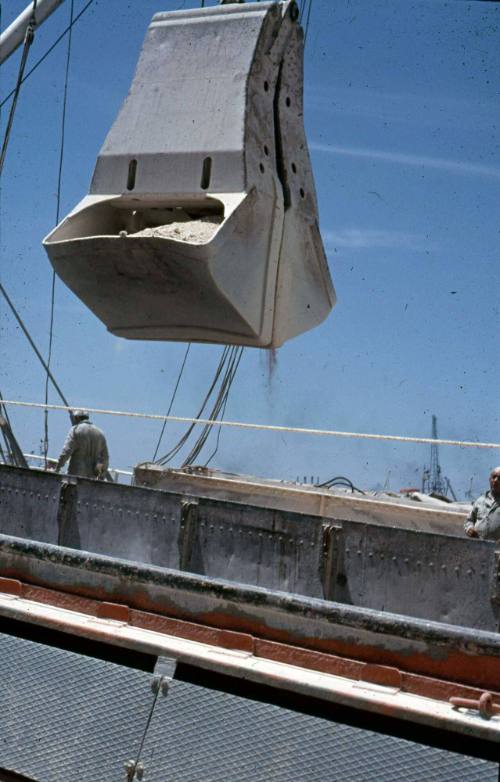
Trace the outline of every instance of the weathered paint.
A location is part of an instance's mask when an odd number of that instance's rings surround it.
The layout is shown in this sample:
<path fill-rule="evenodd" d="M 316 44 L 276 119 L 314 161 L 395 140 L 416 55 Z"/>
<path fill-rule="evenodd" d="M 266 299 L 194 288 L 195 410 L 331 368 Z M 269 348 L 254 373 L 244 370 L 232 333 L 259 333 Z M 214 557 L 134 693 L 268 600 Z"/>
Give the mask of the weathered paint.
<path fill-rule="evenodd" d="M 15 579 L 7 578 L 0 577 L 0 591 L 6 594 L 10 594 L 20 596 L 23 594 L 23 585 L 20 581 Z"/>
<path fill-rule="evenodd" d="M 276 654 L 275 647 L 258 646 L 270 641 L 281 643 L 280 654 L 287 652 L 286 661 L 293 664 L 295 655 L 304 667 L 304 657 L 313 652 L 321 656 L 308 658 L 313 665 L 332 664 L 332 657 L 394 668 L 402 672 L 433 678 L 481 689 L 497 689 L 500 681 L 500 638 L 496 635 L 478 633 L 433 623 L 421 623 L 405 618 L 343 609 L 333 603 L 324 603 L 209 581 L 205 581 L 164 571 L 164 580 L 176 583 L 174 589 L 165 588 L 152 594 L 145 583 L 131 567 L 100 558 L 80 557 L 86 563 L 84 572 L 68 564 L 75 556 L 59 551 L 59 561 L 65 562 L 64 590 L 56 550 L 50 550 L 56 578 L 48 589 L 46 572 L 41 587 L 34 584 L 23 586 L 21 594 L 28 599 L 96 615 L 100 601 L 110 602 L 110 581 L 114 582 L 114 599 L 123 605 L 116 617 L 154 630 L 216 644 L 223 647 L 252 651 L 258 655 Z M 8 574 L 37 580 L 35 562 L 27 556 L 24 563 L 18 558 L 16 571 Z M 199 587 L 204 592 L 205 602 L 218 594 L 217 602 L 224 610 L 206 612 L 199 608 Z M 105 580 L 108 588 L 104 595 L 98 570 L 107 565 L 108 574 Z M 438 689 L 446 699 L 451 694 L 448 687 Z M 114 569 L 119 573 L 118 584 L 110 576 Z M 342 636 L 346 634 L 358 640 L 346 643 Z M 0 564 L 5 571 L 0 545 Z M 160 577 L 156 569 L 148 575 Z"/>
<path fill-rule="evenodd" d="M 128 606 L 121 604 L 112 603 L 105 601 L 97 603 L 95 615 L 100 618 L 109 619 L 120 622 L 127 623 L 130 621 L 130 610 Z"/>
<path fill-rule="evenodd" d="M 139 563 L 189 572 L 212 579 L 224 579 L 249 585 L 383 611 L 486 630 L 497 630 L 499 620 L 498 567 L 493 542 L 384 527 L 374 524 L 329 519 L 202 498 L 194 501 L 180 494 L 71 478 L 69 482 L 60 476 L 0 467 L 0 532 Z M 21 523 L 26 513 L 30 525 Z M 36 492 L 43 484 L 45 492 Z"/>
<path fill-rule="evenodd" d="M 87 610 L 102 621 L 104 625 L 79 626 L 77 631 L 81 636 L 107 643 L 117 643 L 127 646 L 122 636 L 115 638 L 109 631 L 109 620 L 102 617 L 108 616 L 115 625 L 125 626 L 128 617 L 129 626 L 143 629 L 166 637 L 193 640 L 198 644 L 215 646 L 220 649 L 233 649 L 259 659 L 278 662 L 282 666 L 292 666 L 301 679 L 300 670 L 317 671 L 350 680 L 354 683 L 359 682 L 362 697 L 369 693 L 372 685 L 393 696 L 398 693 L 428 698 L 430 713 L 436 708 L 431 706 L 431 701 L 447 701 L 453 697 L 467 698 L 470 703 L 484 700 L 484 693 L 478 690 L 408 674 L 383 666 L 366 665 L 356 660 L 348 660 L 279 644 L 273 644 L 248 636 L 242 636 L 171 619 L 167 617 L 152 616 L 138 611 L 129 611 L 127 606 L 104 604 L 87 600 Z M 436 714 L 422 714 L 421 709 L 415 709 L 415 703 L 410 701 L 404 706 L 399 701 L 393 701 L 389 698 L 375 703 L 364 703 L 365 707 L 385 716 L 425 723 L 437 724 Z M 68 598 L 54 591 L 29 587 L 18 582 L 14 591 L 11 583 L 5 583 L 6 588 L 17 593 L 30 594 L 31 606 L 40 595 L 47 605 L 61 603 L 68 606 Z M 268 671 L 264 679 L 270 686 L 297 688 L 298 682 L 291 684 L 283 681 L 282 675 Z M 68 624 L 63 616 L 57 620 L 52 617 L 48 625 L 64 632 L 75 632 L 75 627 Z M 452 719 L 441 717 L 441 728 L 456 729 Z M 11 597 L 11 609 L 18 598 L 17 594 Z M 347 695 L 340 695 L 341 702 L 348 702 Z M 468 732 L 475 734 L 475 726 L 468 726 Z M 235 669 L 230 667 L 226 672 L 236 675 Z M 492 739 L 498 741 L 498 736 L 494 731 Z M 242 637 L 246 643 L 243 649 Z M 81 603 L 77 598 L 75 604 Z"/>
<path fill-rule="evenodd" d="M 231 650 L 157 632 L 109 619 L 95 618 L 75 612 L 35 603 L 16 596 L 0 596 L 0 611 L 4 616 L 71 633 L 93 640 L 120 646 L 151 655 L 170 658 L 201 668 L 300 694 L 305 698 L 317 699 L 435 728 L 498 743 L 500 739 L 500 718 L 495 716 L 488 720 L 454 711 L 447 702 L 408 693 L 397 687 L 371 682 L 373 678 L 387 680 L 387 671 L 382 672 L 373 668 L 361 670 L 362 676 L 356 680 L 306 669 L 281 661 L 277 663 L 248 652 Z M 391 676 L 391 685 L 395 683 L 394 672 Z M 362 678 L 365 673 L 369 682 Z M 478 700 L 484 700 L 484 693 Z"/>

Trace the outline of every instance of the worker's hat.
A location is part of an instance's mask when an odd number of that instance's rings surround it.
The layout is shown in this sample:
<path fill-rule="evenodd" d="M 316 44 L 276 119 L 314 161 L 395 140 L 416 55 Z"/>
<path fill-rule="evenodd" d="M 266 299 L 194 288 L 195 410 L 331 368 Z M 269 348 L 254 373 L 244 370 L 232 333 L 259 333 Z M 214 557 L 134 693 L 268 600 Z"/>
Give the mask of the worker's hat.
<path fill-rule="evenodd" d="M 87 420 L 89 417 L 89 413 L 83 410 L 76 410 L 72 412 L 72 416 L 73 420 Z"/>

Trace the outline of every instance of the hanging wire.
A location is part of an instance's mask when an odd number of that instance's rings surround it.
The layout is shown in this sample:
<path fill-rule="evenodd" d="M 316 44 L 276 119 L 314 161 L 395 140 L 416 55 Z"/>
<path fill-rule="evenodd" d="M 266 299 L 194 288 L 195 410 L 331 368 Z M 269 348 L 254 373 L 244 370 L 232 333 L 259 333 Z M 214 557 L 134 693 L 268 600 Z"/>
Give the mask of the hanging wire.
<path fill-rule="evenodd" d="M 219 427 L 218 429 L 216 441 L 216 447 L 207 460 L 204 464 L 204 467 L 207 467 L 212 460 L 216 454 L 218 450 L 220 442 L 220 438 L 222 427 Z M 224 420 L 227 402 L 229 397 L 230 385 L 225 393 L 224 398 L 221 415 L 219 420 L 222 421 Z M 233 374 L 231 381 L 231 385 L 232 384 L 243 353 L 243 348 L 241 348 Z"/>
<path fill-rule="evenodd" d="M 191 345 L 191 343 L 188 343 L 177 379 L 170 402 L 166 416 L 170 414 L 182 376 Z M 159 448 L 165 429 L 167 421 L 165 420 L 163 423 L 162 427 L 156 447 L 152 460 L 154 462 L 156 458 Z"/>
<path fill-rule="evenodd" d="M 43 367 L 48 374 L 51 381 L 61 400 L 66 407 L 70 406 L 67 400 L 37 347 L 27 328 L 1 282 L 0 283 L 0 291 L 4 297 L 18 323 Z"/>
<path fill-rule="evenodd" d="M 57 184 L 56 211 L 56 217 L 55 224 L 59 224 L 64 155 L 65 143 L 66 116 L 70 61 L 71 57 L 72 31 L 74 20 L 74 0 L 71 0 L 70 9 L 70 20 L 68 42 L 66 57 L 65 75 L 63 95 L 63 101 L 61 122 L 60 147 Z M 55 288 L 56 280 L 55 269 L 52 273 L 50 308 L 49 339 L 47 362 L 47 370 L 45 382 L 45 404 L 48 404 L 49 386 L 49 372 L 52 355 L 55 300 Z M 44 415 L 44 430 L 43 453 L 45 460 L 45 465 L 47 468 L 47 458 L 49 446 L 49 433 L 48 420 L 49 412 L 46 408 Z"/>
<path fill-rule="evenodd" d="M 351 493 L 358 492 L 365 495 L 365 492 L 354 485 L 350 479 L 344 476 L 337 476 L 322 483 L 315 484 L 319 488 L 332 488 L 338 486 L 346 487 L 351 489 Z"/>
<path fill-rule="evenodd" d="M 236 346 L 225 346 L 213 379 L 194 420 L 174 447 L 166 454 L 155 462 L 164 466 L 173 459 L 187 442 L 196 425 L 198 419 L 202 418 L 203 413 L 218 383 L 220 382 L 216 397 L 202 431 L 182 465 L 183 467 L 191 465 L 199 455 L 213 427 L 213 423 L 225 409 L 230 391 L 244 348 Z"/>
<path fill-rule="evenodd" d="M 201 418 L 210 397 L 224 368 L 226 361 L 229 349 L 228 346 L 224 347 L 220 361 L 211 384 L 205 396 L 197 415 L 196 415 L 195 419 Z M 175 446 L 166 454 L 162 457 L 158 459 L 156 463 L 164 465 L 171 461 L 187 441 L 196 424 L 193 422 L 188 428 L 185 433 Z"/>
<path fill-rule="evenodd" d="M 89 7 L 93 4 L 94 0 L 89 0 L 83 8 L 75 17 L 71 25 L 67 27 L 27 73 L 22 79 L 20 83 L 24 83 L 31 75 L 42 63 L 68 33 Z M 7 101 L 14 95 L 16 88 L 15 88 L 0 102 L 0 108 L 2 108 Z"/>
<path fill-rule="evenodd" d="M 221 431 L 222 431 L 222 427 L 219 427 L 217 433 L 216 442 L 216 446 L 214 450 L 209 457 L 205 462 L 203 466 L 207 467 L 217 453 L 219 447 Z M 220 418 L 221 423 L 224 420 L 228 396 L 226 396 L 222 410 Z"/>
<path fill-rule="evenodd" d="M 234 345 L 230 350 L 229 355 L 228 364 L 209 418 L 210 422 L 218 420 L 222 410 L 224 410 L 234 378 L 240 362 L 243 349 Z M 202 431 L 189 454 L 183 462 L 182 467 L 191 466 L 199 456 L 213 428 L 213 423 L 209 423 L 204 426 Z"/>
<path fill-rule="evenodd" d="M 227 401 L 229 390 L 232 384 L 237 366 L 235 367 L 236 356 L 238 349 L 234 347 L 230 349 L 230 355 L 225 373 L 222 380 L 221 385 L 209 417 L 210 422 L 218 420 L 225 403 Z M 209 423 L 204 426 L 201 433 L 190 452 L 184 461 L 181 467 L 186 467 L 191 465 L 196 461 L 202 450 L 213 428 L 213 424 Z"/>
<path fill-rule="evenodd" d="M 35 13 L 37 4 L 37 0 L 33 0 L 33 6 L 31 15 L 26 30 L 20 64 L 17 78 L 16 85 L 12 93 L 14 96 L 10 109 L 8 120 L 5 132 L 0 155 L 0 177 L 2 173 L 16 109 L 20 89 L 23 82 L 24 72 L 30 48 L 33 41 L 36 25 Z"/>

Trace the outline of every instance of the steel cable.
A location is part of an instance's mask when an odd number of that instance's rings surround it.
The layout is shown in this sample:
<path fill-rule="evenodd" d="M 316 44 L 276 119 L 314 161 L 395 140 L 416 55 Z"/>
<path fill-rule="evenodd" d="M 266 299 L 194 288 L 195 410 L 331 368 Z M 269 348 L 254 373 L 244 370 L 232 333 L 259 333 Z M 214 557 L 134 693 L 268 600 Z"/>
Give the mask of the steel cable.
<path fill-rule="evenodd" d="M 220 442 L 220 436 L 223 429 L 219 426 L 217 434 L 216 442 L 216 446 L 214 450 L 210 456 L 204 464 L 206 468 L 216 454 L 218 450 Z M 224 397 L 224 400 L 220 417 L 221 422 L 224 420 L 227 402 L 229 397 L 229 388 Z M 242 348 L 238 357 L 236 366 L 233 375 L 233 379 L 242 357 L 243 352 L 243 348 Z"/>
<path fill-rule="evenodd" d="M 212 421 L 208 419 L 176 416 L 169 416 L 167 420 L 179 423 L 206 424 L 227 428 L 237 428 L 245 430 L 261 431 L 308 435 L 391 442 L 440 445 L 479 449 L 491 449 L 500 450 L 500 443 L 476 441 L 469 441 L 423 437 L 387 435 L 372 433 L 364 433 L 301 427 L 265 424 L 237 421 Z M 155 420 L 162 421 L 166 419 L 165 415 L 127 411 L 122 411 L 89 407 L 85 405 L 81 405 L 90 413 L 147 420 Z M 3 399 L 3 404 L 38 409 L 44 409 L 46 405 L 42 403 Z M 58 405 L 50 404 L 46 406 L 51 410 L 72 411 L 69 405 Z"/>
<path fill-rule="evenodd" d="M 75 24 L 92 4 L 95 0 L 89 0 L 82 10 L 76 15 L 71 25 L 65 29 L 49 48 L 26 74 L 22 79 L 21 84 L 25 82 L 31 75 L 42 63 L 56 47 Z M 15 94 L 15 87 L 0 103 L 0 108 L 2 108 L 7 101 Z"/>
<path fill-rule="evenodd" d="M 156 463 L 164 465 L 168 463 L 179 451 L 186 442 L 201 416 L 215 387 L 226 362 L 226 360 L 229 349 L 226 345 L 224 349 L 212 382 L 207 392 L 197 415 L 185 433 L 175 446 L 166 454 L 161 458 L 156 460 Z"/>
<path fill-rule="evenodd" d="M 233 358 L 234 355 L 233 348 L 230 348 L 231 356 L 229 359 L 229 367 L 227 367 L 224 375 L 216 398 L 209 416 L 209 421 L 217 420 L 221 407 L 221 403 L 222 397 L 225 392 L 228 375 L 232 370 Z M 212 428 L 211 424 L 205 424 L 200 435 L 198 437 L 190 452 L 182 464 L 182 468 L 192 465 L 202 449 L 207 439 Z"/>
<path fill-rule="evenodd" d="M 225 408 L 229 394 L 241 357 L 243 351 L 242 347 L 233 346 L 230 350 L 230 355 L 228 361 L 228 365 L 225 371 L 218 394 L 214 403 L 209 419 L 210 421 L 215 422 L 219 417 L 221 410 Z M 183 463 L 181 467 L 191 466 L 198 457 L 208 438 L 212 430 L 213 423 L 209 423 L 204 426 L 201 434 Z"/>
<path fill-rule="evenodd" d="M 209 457 L 205 462 L 203 466 L 206 468 L 212 460 L 216 454 L 218 450 L 220 441 L 220 436 L 223 429 L 219 426 L 217 433 L 216 442 L 216 446 L 214 450 Z M 226 396 L 222 410 L 220 418 L 221 423 L 224 420 L 226 407 L 228 398 L 228 396 Z"/>
<path fill-rule="evenodd" d="M 12 93 L 14 95 L 10 110 L 5 132 L 0 155 L 0 177 L 2 173 L 11 132 L 18 99 L 21 86 L 24 80 L 24 72 L 30 48 L 33 41 L 36 25 L 35 13 L 37 4 L 37 0 L 33 0 L 33 9 L 26 29 L 21 60 L 15 87 Z"/>
<path fill-rule="evenodd" d="M 183 373 L 187 358 L 191 347 L 191 343 L 188 343 L 177 379 L 170 402 L 168 410 L 166 415 L 168 416 L 170 414 Z M 167 421 L 165 420 L 163 423 L 154 454 L 152 459 L 153 463 L 156 459 L 159 448 L 166 426 Z"/>
<path fill-rule="evenodd" d="M 68 408 L 68 412 L 72 412 L 69 409 L 69 403 L 60 388 L 52 373 L 48 367 L 23 321 L 1 282 L 0 283 L 0 290 L 16 319 L 43 367 L 47 373 L 54 387 L 66 408 Z M 51 405 L 48 409 L 53 409 Z"/>
<path fill-rule="evenodd" d="M 59 224 L 60 214 L 61 192 L 65 142 L 66 117 L 69 74 L 71 55 L 72 33 L 74 14 L 74 0 L 71 0 L 70 11 L 70 20 L 68 42 L 66 58 L 65 74 L 61 123 L 60 151 L 59 158 L 57 184 L 56 213 L 56 219 L 55 224 Z M 49 337 L 49 341 L 47 361 L 47 371 L 45 383 L 45 403 L 48 404 L 49 384 L 49 372 L 52 355 L 55 300 L 55 290 L 56 280 L 55 269 L 52 273 L 50 308 Z M 49 447 L 48 410 L 46 409 L 44 415 L 44 441 L 43 446 L 45 459 L 46 461 Z"/>
<path fill-rule="evenodd" d="M 209 421 L 214 421 L 218 419 L 223 403 L 229 379 L 233 376 L 233 372 L 235 352 L 235 347 L 230 349 L 230 356 L 228 360 L 228 365 L 226 369 L 215 401 L 213 405 L 212 410 L 209 416 Z M 190 452 L 182 464 L 183 468 L 192 465 L 199 455 L 212 429 L 213 424 L 209 423 L 204 426 L 202 431 Z"/>

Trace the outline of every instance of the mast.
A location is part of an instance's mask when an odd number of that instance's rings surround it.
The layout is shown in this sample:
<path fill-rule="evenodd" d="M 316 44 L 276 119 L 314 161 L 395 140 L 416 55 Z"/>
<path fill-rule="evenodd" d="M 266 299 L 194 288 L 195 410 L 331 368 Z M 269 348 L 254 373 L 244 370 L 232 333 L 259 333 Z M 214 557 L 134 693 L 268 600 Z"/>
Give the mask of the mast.
<path fill-rule="evenodd" d="M 430 465 L 424 468 L 422 478 L 422 492 L 429 494 L 439 494 L 446 497 L 449 491 L 455 500 L 456 499 L 452 488 L 449 479 L 442 475 L 441 467 L 439 461 L 439 457 L 438 444 L 434 442 L 431 446 Z M 437 417 L 432 414 L 432 439 L 438 440 L 437 427 Z"/>

